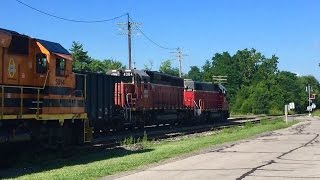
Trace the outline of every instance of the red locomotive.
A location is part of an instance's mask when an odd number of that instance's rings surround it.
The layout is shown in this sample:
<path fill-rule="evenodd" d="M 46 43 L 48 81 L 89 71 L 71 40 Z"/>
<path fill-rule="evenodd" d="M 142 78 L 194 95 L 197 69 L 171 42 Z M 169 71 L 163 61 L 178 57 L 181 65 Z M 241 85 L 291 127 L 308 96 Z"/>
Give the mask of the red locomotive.
<path fill-rule="evenodd" d="M 144 126 L 157 124 L 170 123 L 180 120 L 184 109 L 183 98 L 183 91 L 184 87 L 183 83 L 183 79 L 173 76 L 153 71 L 143 71 L 134 69 L 132 70 L 116 70 L 112 71 L 111 75 L 121 77 L 121 82 L 116 84 L 115 89 L 115 105 L 125 110 L 124 111 L 126 124 L 143 127 Z"/>
<path fill-rule="evenodd" d="M 207 121 L 215 119 L 225 120 L 229 117 L 228 104 L 225 96 L 226 90 L 222 85 L 218 84 L 192 81 L 193 80 L 184 80 L 181 78 L 153 71 L 142 71 L 133 69 L 135 70 L 114 70 L 111 75 L 121 77 L 121 82 L 117 83 L 115 87 L 115 104 L 125 110 L 124 115 L 128 125 L 139 126 L 170 123 L 184 123 L 201 121 L 205 120 Z"/>
<path fill-rule="evenodd" d="M 184 84 L 185 84 L 184 99 L 184 105 L 189 108 L 194 110 L 194 116 L 204 116 L 209 119 L 217 117 L 223 120 L 229 117 L 228 104 L 225 94 L 226 94 L 226 88 L 220 84 L 216 84 L 205 82 L 201 82 L 193 81 L 189 79 L 185 79 Z"/>

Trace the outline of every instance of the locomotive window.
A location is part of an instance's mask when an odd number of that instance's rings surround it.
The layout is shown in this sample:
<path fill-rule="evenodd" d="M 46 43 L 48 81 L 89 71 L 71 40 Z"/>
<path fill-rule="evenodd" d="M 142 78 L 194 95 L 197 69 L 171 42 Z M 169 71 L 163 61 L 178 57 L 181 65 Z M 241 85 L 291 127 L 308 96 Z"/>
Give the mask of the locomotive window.
<path fill-rule="evenodd" d="M 39 73 L 46 73 L 47 71 L 47 58 L 45 54 L 39 53 L 36 56 L 36 72 Z"/>
<path fill-rule="evenodd" d="M 144 85 L 144 89 L 148 89 L 148 82 L 146 78 L 143 79 Z"/>
<path fill-rule="evenodd" d="M 123 78 L 121 79 L 123 83 L 132 83 L 133 79 L 133 77 L 131 76 L 123 76 L 125 77 L 121 77 Z"/>
<path fill-rule="evenodd" d="M 141 79 L 139 75 L 135 75 L 137 84 L 139 87 L 141 84 Z"/>
<path fill-rule="evenodd" d="M 56 61 L 56 76 L 64 76 L 65 74 L 66 63 L 65 59 L 61 58 L 57 58 Z"/>

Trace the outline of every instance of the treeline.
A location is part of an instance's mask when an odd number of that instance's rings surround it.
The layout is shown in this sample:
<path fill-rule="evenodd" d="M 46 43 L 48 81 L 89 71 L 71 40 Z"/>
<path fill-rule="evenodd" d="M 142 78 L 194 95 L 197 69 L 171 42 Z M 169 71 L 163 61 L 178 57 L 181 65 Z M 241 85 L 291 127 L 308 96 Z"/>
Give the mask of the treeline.
<path fill-rule="evenodd" d="M 308 94 L 306 91 L 306 86 L 311 85 L 313 94 L 319 94 L 319 83 L 314 76 L 299 76 L 294 73 L 286 71 L 280 71 L 278 68 L 278 58 L 274 55 L 270 57 L 266 57 L 262 54 L 254 49 L 245 49 L 237 51 L 233 56 L 228 52 L 216 53 L 211 60 L 207 60 L 201 67 L 195 66 L 191 66 L 189 72 L 182 77 L 200 81 L 213 82 L 213 76 L 227 76 L 227 82 L 225 85 L 228 90 L 227 96 L 230 103 L 231 112 L 237 114 L 283 114 L 284 109 L 284 105 L 294 101 L 295 105 L 295 112 L 300 113 L 306 112 L 306 108 L 308 105 Z M 113 69 L 124 69 L 127 67 L 119 61 L 110 59 L 100 60 L 91 58 L 83 48 L 82 44 L 73 41 L 71 52 L 74 60 L 73 69 L 77 71 L 100 72 L 106 72 Z M 164 60 L 160 66 L 159 71 L 176 76 L 180 73 L 177 67 L 172 67 L 171 60 Z M 154 63 L 149 61 L 150 65 L 145 65 L 145 69 L 151 70 Z M 320 102 L 320 98 L 317 96 L 313 102 L 316 104 Z"/>
<path fill-rule="evenodd" d="M 274 55 L 270 57 L 266 57 L 254 49 L 245 49 L 237 51 L 233 56 L 229 52 L 217 53 L 213 56 L 211 60 L 207 60 L 201 69 L 196 66 L 192 66 L 186 77 L 194 80 L 211 82 L 213 80 L 213 76 L 227 76 L 227 82 L 225 85 L 228 90 L 228 98 L 230 103 L 231 111 L 234 113 L 245 114 L 249 113 L 258 114 L 283 114 L 284 109 L 284 105 L 294 101 L 295 105 L 295 112 L 300 113 L 305 112 L 308 105 L 308 94 L 305 87 L 309 84 L 312 88 L 312 93 L 319 94 L 319 83 L 314 76 L 299 76 L 294 73 L 286 71 L 280 71 L 278 68 L 278 58 Z M 319 98 L 317 97 L 313 102 L 315 103 L 319 102 Z"/>
<path fill-rule="evenodd" d="M 85 51 L 82 44 L 78 42 L 73 42 L 72 46 L 70 50 L 71 53 L 73 58 L 73 70 L 77 71 L 94 72 L 100 72 L 105 73 L 113 69 L 124 69 L 127 67 L 124 65 L 119 61 L 111 59 L 105 59 L 103 60 L 95 59 L 89 56 L 87 51 Z"/>

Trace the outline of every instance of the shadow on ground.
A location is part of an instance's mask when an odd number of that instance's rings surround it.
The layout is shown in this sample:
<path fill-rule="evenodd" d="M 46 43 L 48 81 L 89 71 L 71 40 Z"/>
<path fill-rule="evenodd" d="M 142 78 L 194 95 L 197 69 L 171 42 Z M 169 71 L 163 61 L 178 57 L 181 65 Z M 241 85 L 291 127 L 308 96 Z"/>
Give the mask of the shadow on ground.
<path fill-rule="evenodd" d="M 76 148 L 60 150 L 55 149 L 38 152 L 18 153 L 15 157 L 14 154 L 17 153 L 13 151 L 9 152 L 2 149 L 0 151 L 0 179 L 9 178 L 16 178 L 24 175 L 57 169 L 67 166 L 80 165 L 102 160 L 120 157 L 132 154 L 143 153 L 152 151 L 152 149 L 131 150 L 125 149 L 121 147 L 112 148 L 112 149 L 101 148 L 97 148 L 83 149 Z M 20 162 L 13 162 L 18 160 Z"/>

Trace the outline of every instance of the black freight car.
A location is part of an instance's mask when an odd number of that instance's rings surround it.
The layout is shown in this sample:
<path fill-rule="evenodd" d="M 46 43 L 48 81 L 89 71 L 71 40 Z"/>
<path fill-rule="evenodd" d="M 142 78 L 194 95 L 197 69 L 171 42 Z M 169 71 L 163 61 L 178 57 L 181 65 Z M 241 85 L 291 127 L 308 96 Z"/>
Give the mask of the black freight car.
<path fill-rule="evenodd" d="M 94 129 L 94 133 L 108 131 L 113 128 L 121 125 L 122 119 L 123 114 L 120 108 L 115 106 L 114 100 L 115 90 L 115 84 L 120 82 L 120 77 L 110 75 L 101 73 L 76 73 L 76 92 L 80 95 L 84 95 L 86 104 L 85 103 L 86 111 L 90 125 Z"/>

